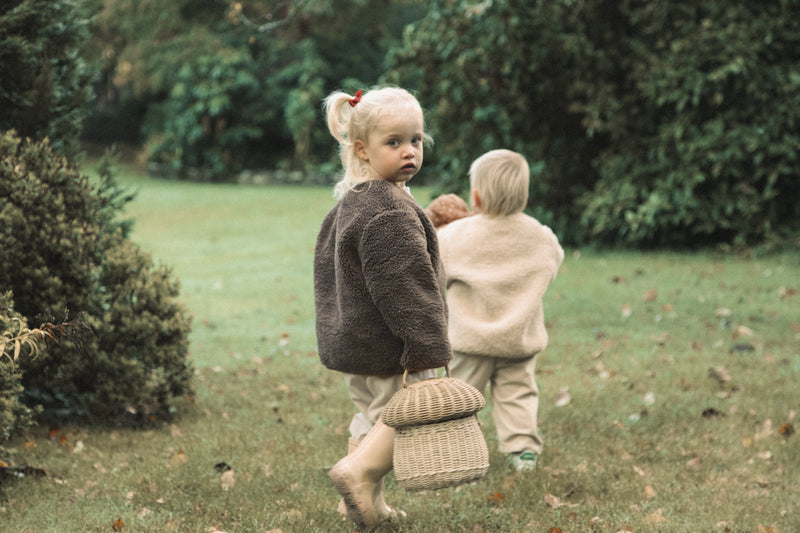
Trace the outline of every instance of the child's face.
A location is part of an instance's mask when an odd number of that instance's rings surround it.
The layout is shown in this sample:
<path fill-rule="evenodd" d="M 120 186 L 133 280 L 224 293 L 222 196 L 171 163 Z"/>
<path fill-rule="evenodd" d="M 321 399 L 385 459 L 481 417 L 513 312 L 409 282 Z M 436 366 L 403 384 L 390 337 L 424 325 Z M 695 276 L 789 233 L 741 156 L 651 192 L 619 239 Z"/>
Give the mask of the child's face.
<path fill-rule="evenodd" d="M 360 140 L 355 141 L 356 154 L 363 160 L 368 162 L 373 169 L 385 180 L 401 186 L 418 172 L 423 162 L 423 119 L 420 113 L 396 112 L 383 115 L 376 126 L 369 135 L 365 142 Z"/>

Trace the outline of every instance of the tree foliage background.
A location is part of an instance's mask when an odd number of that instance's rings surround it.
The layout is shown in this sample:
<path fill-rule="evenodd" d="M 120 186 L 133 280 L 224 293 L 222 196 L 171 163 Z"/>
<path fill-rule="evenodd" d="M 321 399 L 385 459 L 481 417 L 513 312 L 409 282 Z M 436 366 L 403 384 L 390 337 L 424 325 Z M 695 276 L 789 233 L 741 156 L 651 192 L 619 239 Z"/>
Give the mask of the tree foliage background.
<path fill-rule="evenodd" d="M 419 84 L 422 99 L 432 106 L 432 122 L 443 153 L 440 163 L 445 190 L 463 190 L 469 161 L 484 151 L 503 146 L 521 151 L 534 161 L 531 208 L 569 241 L 612 243 L 640 246 L 762 242 L 798 231 L 799 205 L 786 199 L 800 197 L 800 55 L 800 3 L 782 0 L 763 3 L 702 1 L 496 0 L 481 2 L 434 1 L 425 19 L 409 28 L 403 49 L 395 53 L 391 81 L 414 80 Z"/>
<path fill-rule="evenodd" d="M 259 168 L 329 172 L 337 169 L 335 148 L 325 130 L 319 103 L 334 89 L 352 91 L 388 81 L 417 91 L 437 142 L 418 180 L 438 185 L 438 192 L 466 192 L 468 163 L 486 150 L 504 146 L 524 153 L 532 163 L 530 212 L 554 228 L 565 243 L 646 247 L 785 243 L 800 232 L 798 133 L 800 109 L 800 3 L 789 0 L 752 1 L 538 0 L 295 0 L 58 0 L 21 0 L 2 14 L 0 37 L 3 41 L 0 125 L 33 136 L 51 135 L 53 147 L 75 142 L 87 101 L 88 80 L 95 79 L 91 115 L 83 124 L 85 140 L 129 142 L 138 145 L 155 169 L 183 179 L 230 180 L 241 170 Z M 96 66 L 98 75 L 92 79 L 86 63 Z"/>

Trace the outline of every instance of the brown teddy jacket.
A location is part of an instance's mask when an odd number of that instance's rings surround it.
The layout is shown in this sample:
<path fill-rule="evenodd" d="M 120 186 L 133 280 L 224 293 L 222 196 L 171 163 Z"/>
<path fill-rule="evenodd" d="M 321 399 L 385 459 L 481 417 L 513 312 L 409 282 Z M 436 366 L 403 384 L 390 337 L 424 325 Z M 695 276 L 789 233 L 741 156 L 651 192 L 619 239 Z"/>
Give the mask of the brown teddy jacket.
<path fill-rule="evenodd" d="M 451 359 L 452 353 L 448 338 L 444 271 L 440 259 L 436 230 L 420 205 L 403 189 L 384 181 L 370 181 L 347 193 L 324 218 L 316 243 L 314 262 L 314 279 L 317 341 L 321 362 L 330 369 L 353 374 L 380 375 L 398 375 L 408 369 L 413 371 L 444 366 Z"/>

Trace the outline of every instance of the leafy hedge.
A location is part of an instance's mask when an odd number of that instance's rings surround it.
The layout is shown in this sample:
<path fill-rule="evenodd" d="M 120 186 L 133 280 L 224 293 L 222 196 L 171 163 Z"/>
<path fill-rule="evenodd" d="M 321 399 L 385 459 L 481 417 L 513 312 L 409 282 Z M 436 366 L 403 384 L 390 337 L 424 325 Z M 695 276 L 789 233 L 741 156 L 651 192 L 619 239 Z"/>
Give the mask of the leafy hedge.
<path fill-rule="evenodd" d="M 449 0 L 433 2 L 427 17 L 407 30 L 404 47 L 394 54 L 392 81 L 416 80 L 422 100 L 432 107 L 429 115 L 440 152 L 438 170 L 446 178 L 441 190 L 464 192 L 469 162 L 484 151 L 502 146 L 521 151 L 534 162 L 531 209 L 569 242 L 616 243 L 639 246 L 720 243 L 749 244 L 778 239 L 800 229 L 800 91 L 800 3 L 784 0 L 757 3 L 748 1 L 680 0 L 672 2 L 588 0 L 497 0 L 479 3 Z"/>
<path fill-rule="evenodd" d="M 78 346 L 69 339 L 50 345 L 47 356 L 22 363 L 23 398 L 28 405 L 41 405 L 50 410 L 115 420 L 140 420 L 168 418 L 181 397 L 191 391 L 191 368 L 187 360 L 190 317 L 176 299 L 179 289 L 166 266 L 154 266 L 149 256 L 127 239 L 129 224 L 118 220 L 119 210 L 129 198 L 114 183 L 110 173 L 104 169 L 101 184 L 96 188 L 66 159 L 55 154 L 47 140 L 39 142 L 22 141 L 11 131 L 0 136 L 0 198 L 8 199 L 0 206 L 0 291 L 13 291 L 16 309 L 31 324 L 55 314 L 57 322 L 79 312 L 97 333 Z"/>
<path fill-rule="evenodd" d="M 11 292 L 0 292 L 0 442 L 9 438 L 33 424 L 36 410 L 26 406 L 19 401 L 23 388 L 21 383 L 22 375 L 19 364 L 23 359 L 33 356 L 33 349 L 29 344 L 21 342 L 15 342 L 27 328 L 27 324 L 22 316 L 15 312 L 13 308 L 13 300 Z"/>
<path fill-rule="evenodd" d="M 0 131 L 15 129 L 23 137 L 39 138 L 50 137 L 56 150 L 64 155 L 75 155 L 79 150 L 79 137 L 82 121 L 88 113 L 88 105 L 92 98 L 91 82 L 96 74 L 80 55 L 80 47 L 90 38 L 88 14 L 83 2 L 74 0 L 11 0 L 0 3 Z"/>

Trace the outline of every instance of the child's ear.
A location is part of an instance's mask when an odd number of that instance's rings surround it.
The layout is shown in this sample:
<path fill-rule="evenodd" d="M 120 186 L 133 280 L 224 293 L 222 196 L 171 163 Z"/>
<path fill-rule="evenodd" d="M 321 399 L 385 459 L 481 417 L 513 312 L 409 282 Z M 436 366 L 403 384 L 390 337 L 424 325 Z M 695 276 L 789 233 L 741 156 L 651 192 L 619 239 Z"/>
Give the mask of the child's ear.
<path fill-rule="evenodd" d="M 480 209 L 482 205 L 480 196 L 477 190 L 472 188 L 471 193 L 471 202 L 473 210 L 480 210 Z"/>
<path fill-rule="evenodd" d="M 369 161 L 365 143 L 360 140 L 354 140 L 354 149 L 357 156 L 361 159 L 365 161 Z"/>

